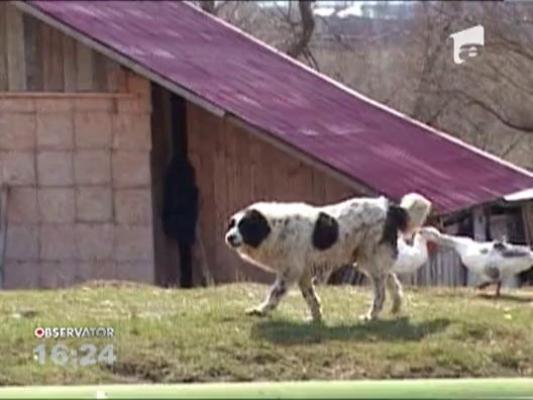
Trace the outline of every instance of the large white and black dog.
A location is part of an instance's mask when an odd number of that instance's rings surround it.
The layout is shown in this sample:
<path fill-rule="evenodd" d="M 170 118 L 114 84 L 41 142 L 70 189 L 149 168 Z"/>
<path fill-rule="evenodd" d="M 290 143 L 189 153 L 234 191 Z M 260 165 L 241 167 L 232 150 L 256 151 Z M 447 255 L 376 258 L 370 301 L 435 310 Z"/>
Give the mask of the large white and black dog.
<path fill-rule="evenodd" d="M 354 198 L 339 203 L 318 207 L 303 203 L 257 202 L 237 212 L 231 217 L 225 237 L 226 244 L 233 249 L 244 259 L 264 269 L 276 273 L 277 277 L 264 302 L 258 306 L 246 311 L 250 314 L 263 315 L 274 309 L 292 284 L 297 283 L 310 309 L 312 319 L 318 322 L 321 318 L 320 300 L 315 291 L 313 281 L 316 276 L 328 274 L 339 267 L 357 262 L 358 266 L 369 278 L 373 285 L 374 295 L 372 304 L 364 319 L 376 319 L 383 307 L 386 285 L 392 294 L 394 314 L 400 310 L 402 299 L 402 289 L 399 281 L 391 271 L 397 252 L 398 234 L 408 235 L 423 224 L 431 209 L 431 203 L 421 195 L 412 193 L 403 197 L 399 206 L 393 204 L 384 197 L 372 198 Z"/>

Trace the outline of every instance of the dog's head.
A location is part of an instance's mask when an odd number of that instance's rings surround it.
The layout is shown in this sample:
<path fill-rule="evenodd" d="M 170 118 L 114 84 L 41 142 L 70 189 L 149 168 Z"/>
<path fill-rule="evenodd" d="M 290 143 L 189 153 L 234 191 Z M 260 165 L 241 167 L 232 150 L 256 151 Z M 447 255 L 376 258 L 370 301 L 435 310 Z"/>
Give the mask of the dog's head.
<path fill-rule="evenodd" d="M 254 248 L 258 248 L 271 233 L 271 227 L 268 220 L 261 212 L 254 208 L 250 207 L 233 215 L 230 219 L 225 236 L 226 245 L 236 250 L 244 246 L 248 246 Z"/>

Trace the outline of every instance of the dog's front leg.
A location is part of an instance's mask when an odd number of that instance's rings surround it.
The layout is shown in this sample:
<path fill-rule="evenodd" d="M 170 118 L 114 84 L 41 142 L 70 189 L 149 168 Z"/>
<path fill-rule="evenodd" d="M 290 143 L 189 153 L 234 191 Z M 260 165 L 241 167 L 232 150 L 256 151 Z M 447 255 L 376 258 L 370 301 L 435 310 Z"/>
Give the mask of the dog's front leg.
<path fill-rule="evenodd" d="M 279 303 L 282 297 L 286 294 L 288 287 L 288 283 L 286 279 L 281 275 L 279 275 L 271 287 L 269 292 L 265 300 L 258 306 L 250 308 L 246 310 L 246 314 L 250 315 L 254 315 L 263 316 L 267 314 L 271 311 L 275 309 Z"/>
<path fill-rule="evenodd" d="M 368 312 L 360 317 L 360 319 L 365 321 L 377 319 L 378 315 L 382 311 L 386 295 L 386 281 L 387 275 L 381 274 L 377 274 L 368 276 L 372 284 L 373 288 L 373 301 L 371 306 Z"/>
<path fill-rule="evenodd" d="M 311 317 L 313 322 L 320 322 L 322 317 L 320 299 L 317 294 L 311 277 L 306 274 L 299 280 L 298 284 L 302 294 L 309 308 L 311 313 Z"/>

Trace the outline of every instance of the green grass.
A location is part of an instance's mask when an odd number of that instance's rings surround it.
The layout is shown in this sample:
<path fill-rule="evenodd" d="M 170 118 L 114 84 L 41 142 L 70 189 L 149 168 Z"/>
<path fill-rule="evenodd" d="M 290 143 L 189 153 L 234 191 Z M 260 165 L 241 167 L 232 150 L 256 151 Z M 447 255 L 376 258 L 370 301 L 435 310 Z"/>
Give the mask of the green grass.
<path fill-rule="evenodd" d="M 394 380 L 384 381 L 369 380 L 361 381 L 339 381 L 325 382 L 321 381 L 289 382 L 180 384 L 166 385 L 159 384 L 87 386 L 61 386 L 15 387 L 0 389 L 0 398 L 51 398 L 55 399 L 66 398 L 95 398 L 97 392 L 103 393 L 106 398 L 114 399 L 123 398 L 158 398 L 205 399 L 209 398 L 222 399 L 270 399 L 274 398 L 305 399 L 419 399 L 532 399 L 533 389 L 533 379 L 493 378 L 489 379 Z"/>
<path fill-rule="evenodd" d="M 385 312 L 379 322 L 361 323 L 357 316 L 366 310 L 370 297 L 368 289 L 347 287 L 319 287 L 326 322 L 321 326 L 304 323 L 307 309 L 298 291 L 291 291 L 271 318 L 246 317 L 242 310 L 261 301 L 268 287 L 254 284 L 234 284 L 209 289 L 171 290 L 139 285 L 93 285 L 58 291 L 16 291 L 0 293 L 0 385 L 46 385 L 112 383 L 171 383 L 249 381 L 347 380 L 362 379 L 486 377 L 533 377 L 533 292 L 517 291 L 499 300 L 479 296 L 473 290 L 429 289 L 406 289 L 405 314 L 397 319 Z M 48 363 L 41 365 L 33 359 L 33 348 L 44 341 L 35 338 L 33 333 L 36 326 L 112 326 L 117 333 L 115 339 L 64 339 L 71 348 L 87 343 L 114 343 L 118 360 L 113 366 L 61 367 Z M 47 339 L 45 344 L 50 347 L 57 340 Z"/>

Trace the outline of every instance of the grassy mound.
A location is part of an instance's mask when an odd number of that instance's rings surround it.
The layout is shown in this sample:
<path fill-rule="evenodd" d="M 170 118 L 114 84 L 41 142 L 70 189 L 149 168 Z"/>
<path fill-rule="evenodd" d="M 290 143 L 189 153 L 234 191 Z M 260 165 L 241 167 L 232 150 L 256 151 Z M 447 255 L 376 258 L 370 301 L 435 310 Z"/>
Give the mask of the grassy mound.
<path fill-rule="evenodd" d="M 319 287 L 326 319 L 323 326 L 305 324 L 307 308 L 298 291 L 291 291 L 271 318 L 246 317 L 242 310 L 261 301 L 267 289 L 264 285 L 237 284 L 205 289 L 173 290 L 114 282 L 110 284 L 92 283 L 82 287 L 56 291 L 13 291 L 0 293 L 0 385 L 11 385 L 121 383 L 156 383 L 251 381 L 289 381 L 293 380 L 473 377 L 522 377 L 533 376 L 533 292 L 515 291 L 499 300 L 481 296 L 469 289 L 406 289 L 405 315 L 395 318 L 386 311 L 379 322 L 359 323 L 357 316 L 366 310 L 371 295 L 368 289 L 348 287 Z M 108 326 L 115 328 L 116 336 L 111 339 L 61 339 L 71 350 L 85 343 L 114 344 L 117 360 L 112 366 L 100 365 L 59 367 L 47 361 L 43 366 L 34 359 L 33 349 L 43 342 L 49 349 L 58 339 L 36 339 L 34 329 L 39 326 L 54 327 Z"/>

